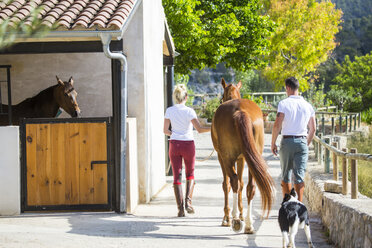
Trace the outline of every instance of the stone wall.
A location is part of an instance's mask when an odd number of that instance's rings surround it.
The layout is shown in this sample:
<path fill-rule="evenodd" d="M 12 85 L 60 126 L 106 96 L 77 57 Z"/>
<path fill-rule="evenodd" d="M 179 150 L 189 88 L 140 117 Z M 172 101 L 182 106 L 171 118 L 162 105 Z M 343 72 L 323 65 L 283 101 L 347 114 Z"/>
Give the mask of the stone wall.
<path fill-rule="evenodd" d="M 308 207 L 311 211 L 319 213 L 322 217 L 323 224 L 328 230 L 330 240 L 338 247 L 372 247 L 372 199 L 359 194 L 358 199 L 351 199 L 350 194 L 346 195 L 324 192 L 324 182 L 332 178 L 332 174 L 323 174 L 323 168 L 312 161 L 308 166 L 305 180 L 306 186 L 305 192 L 308 202 Z"/>

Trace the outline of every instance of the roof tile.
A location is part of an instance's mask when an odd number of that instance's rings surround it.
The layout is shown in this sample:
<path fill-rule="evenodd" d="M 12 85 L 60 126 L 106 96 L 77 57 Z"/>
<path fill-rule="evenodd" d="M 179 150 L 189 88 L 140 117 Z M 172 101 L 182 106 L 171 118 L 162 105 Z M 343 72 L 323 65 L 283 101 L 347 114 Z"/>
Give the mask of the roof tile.
<path fill-rule="evenodd" d="M 57 22 L 57 26 L 65 28 L 69 30 L 78 30 L 91 28 L 108 29 L 119 29 L 123 26 L 134 6 L 137 0 L 52 0 L 35 0 L 31 1 L 19 0 L 15 0 L 9 4 L 4 1 L 0 1 L 0 24 L 5 20 L 9 20 L 9 25 L 13 25 L 16 21 L 26 19 L 26 25 L 30 25 L 30 14 L 35 7 L 41 7 L 42 9 L 39 14 L 39 17 L 43 24 L 50 26 Z"/>

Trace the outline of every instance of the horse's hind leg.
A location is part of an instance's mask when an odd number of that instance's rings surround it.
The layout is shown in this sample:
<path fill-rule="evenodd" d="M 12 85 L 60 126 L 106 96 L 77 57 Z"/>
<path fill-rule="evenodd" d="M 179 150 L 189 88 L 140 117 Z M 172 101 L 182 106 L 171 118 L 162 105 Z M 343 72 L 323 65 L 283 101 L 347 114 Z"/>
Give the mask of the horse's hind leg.
<path fill-rule="evenodd" d="M 224 194 L 224 217 L 221 225 L 224 226 L 231 226 L 231 221 L 229 216 L 230 212 L 228 196 L 231 188 L 230 185 L 230 181 L 228 176 L 225 170 L 223 162 L 219 154 L 218 157 L 221 167 L 223 174 L 223 181 L 222 185 Z"/>
<path fill-rule="evenodd" d="M 232 222 L 232 227 L 235 232 L 239 232 L 242 228 L 242 224 L 240 220 L 237 215 L 238 209 L 238 193 L 240 185 L 239 184 L 238 176 L 235 170 L 235 158 L 234 160 L 228 161 L 226 168 L 228 175 L 230 179 L 230 183 L 233 191 L 233 197 Z"/>
<path fill-rule="evenodd" d="M 255 182 L 250 172 L 249 174 L 249 178 L 247 188 L 247 192 L 246 190 L 248 203 L 247 215 L 245 219 L 245 228 L 244 233 L 249 234 L 253 234 L 255 230 L 254 229 L 253 225 L 252 210 L 252 200 L 255 194 L 255 188 L 256 190 Z"/>
<path fill-rule="evenodd" d="M 242 156 L 237 159 L 237 170 L 239 187 L 238 194 L 238 206 L 240 214 L 239 215 L 239 219 L 242 221 L 244 221 L 243 211 L 242 192 L 244 186 L 243 177 L 244 165 L 245 161 L 243 156 Z"/>

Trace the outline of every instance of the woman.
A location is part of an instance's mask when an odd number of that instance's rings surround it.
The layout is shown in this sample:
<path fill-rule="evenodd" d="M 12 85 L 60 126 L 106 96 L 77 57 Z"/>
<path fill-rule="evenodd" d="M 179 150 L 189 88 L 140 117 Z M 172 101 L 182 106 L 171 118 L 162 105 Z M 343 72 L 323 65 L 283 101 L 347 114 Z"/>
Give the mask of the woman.
<path fill-rule="evenodd" d="M 167 108 L 164 121 L 164 134 L 170 136 L 170 140 L 169 155 L 173 171 L 174 183 L 174 191 L 178 209 L 178 217 L 181 217 L 185 216 L 184 209 L 184 205 L 181 180 L 182 182 L 182 158 L 185 162 L 186 180 L 185 210 L 190 214 L 195 213 L 191 203 L 194 186 L 195 145 L 193 135 L 193 127 L 200 133 L 206 132 L 210 131 L 210 127 L 202 127 L 197 118 L 195 111 L 191 108 L 185 106 L 187 99 L 187 90 L 185 85 L 180 84 L 175 87 L 173 94 L 173 100 L 176 104 L 174 106 Z"/>

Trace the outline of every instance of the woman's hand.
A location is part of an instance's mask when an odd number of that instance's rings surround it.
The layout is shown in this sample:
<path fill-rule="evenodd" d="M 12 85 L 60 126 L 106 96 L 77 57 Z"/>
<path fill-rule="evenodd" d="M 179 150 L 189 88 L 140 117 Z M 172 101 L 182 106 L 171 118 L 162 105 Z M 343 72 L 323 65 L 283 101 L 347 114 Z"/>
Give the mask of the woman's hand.
<path fill-rule="evenodd" d="M 201 125 L 198 119 L 192 119 L 191 121 L 194 127 L 198 132 L 199 133 L 210 132 L 211 128 L 212 127 L 201 126 Z"/>

